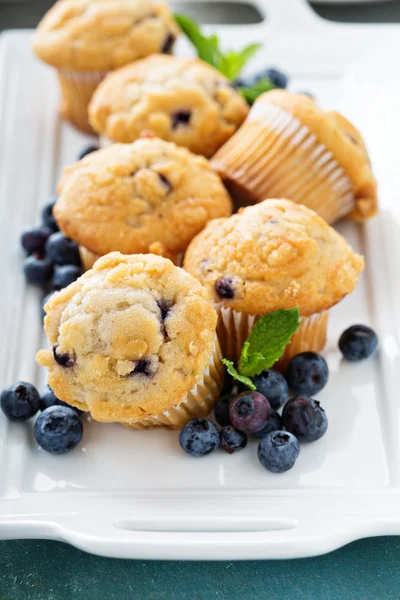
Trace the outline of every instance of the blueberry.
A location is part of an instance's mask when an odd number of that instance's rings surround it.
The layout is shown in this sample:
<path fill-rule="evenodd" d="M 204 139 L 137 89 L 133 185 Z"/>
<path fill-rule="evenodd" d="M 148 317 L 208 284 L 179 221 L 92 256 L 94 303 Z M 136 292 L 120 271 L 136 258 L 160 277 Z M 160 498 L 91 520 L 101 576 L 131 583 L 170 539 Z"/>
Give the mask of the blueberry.
<path fill-rule="evenodd" d="M 369 357 L 375 350 L 378 344 L 378 338 L 373 329 L 364 325 L 353 325 L 343 332 L 339 340 L 339 348 L 345 358 L 351 361 L 358 361 Z"/>
<path fill-rule="evenodd" d="M 58 232 L 51 235 L 49 239 L 47 240 L 45 248 L 47 256 L 52 262 L 58 265 L 76 265 L 80 267 L 81 263 L 78 245 L 72 240 L 64 236 L 62 232 Z"/>
<path fill-rule="evenodd" d="M 300 450 L 298 441 L 294 435 L 289 432 L 281 431 L 273 431 L 260 441 L 258 447 L 258 458 L 263 467 L 272 472 L 277 473 L 281 473 L 289 470 L 294 466 L 295 462 L 299 455 Z"/>
<path fill-rule="evenodd" d="M 280 414 L 275 410 L 271 410 L 270 416 L 264 428 L 259 431 L 252 433 L 257 437 L 262 438 L 273 431 L 282 430 L 282 420 Z"/>
<path fill-rule="evenodd" d="M 154 375 L 154 370 L 151 361 L 148 359 L 143 359 L 136 361 L 135 368 L 131 371 L 130 375 L 134 375 L 141 374 L 149 377 L 153 375 Z"/>
<path fill-rule="evenodd" d="M 175 41 L 175 37 L 173 34 L 169 33 L 165 39 L 162 46 L 161 51 L 161 53 L 168 54 L 170 54 L 172 50 L 173 45 Z"/>
<path fill-rule="evenodd" d="M 78 416 L 71 408 L 64 406 L 50 406 L 41 413 L 35 422 L 34 431 L 35 438 L 38 444 L 46 451 L 53 454 L 63 454 L 72 450 L 80 443 L 83 433 L 83 428 Z"/>
<path fill-rule="evenodd" d="M 21 244 L 24 249 L 29 255 L 34 253 L 38 253 L 39 255 L 43 255 L 44 253 L 45 244 L 47 240 L 53 232 L 49 227 L 45 226 L 40 226 L 42 227 L 31 228 L 23 232 L 21 239 Z"/>
<path fill-rule="evenodd" d="M 53 232 L 57 232 L 59 229 L 57 224 L 53 216 L 53 210 L 55 203 L 58 198 L 54 197 L 42 208 L 42 224 L 50 228 Z"/>
<path fill-rule="evenodd" d="M 232 299 L 235 295 L 235 291 L 232 278 L 228 277 L 224 277 L 217 280 L 214 285 L 215 290 L 217 294 L 220 298 L 228 299 Z"/>
<path fill-rule="evenodd" d="M 24 260 L 23 267 L 24 276 L 27 283 L 43 286 L 51 279 L 53 272 L 53 265 L 50 259 L 46 257 L 41 257 L 37 254 L 33 254 Z"/>
<path fill-rule="evenodd" d="M 171 118 L 172 120 L 172 129 L 176 129 L 181 126 L 185 126 L 188 125 L 191 118 L 191 112 L 189 111 L 181 110 L 183 111 L 178 111 L 172 114 Z"/>
<path fill-rule="evenodd" d="M 277 409 L 281 407 L 288 398 L 288 385 L 286 379 L 279 373 L 271 369 L 263 371 L 258 375 L 251 378 L 252 381 L 256 388 L 256 390 L 267 398 L 272 408 Z M 240 384 L 240 389 L 244 389 L 244 385 Z"/>
<path fill-rule="evenodd" d="M 75 357 L 71 356 L 68 352 L 63 352 L 59 350 L 59 344 L 55 344 L 52 349 L 53 351 L 53 355 L 56 362 L 61 366 L 66 368 L 70 368 L 74 366 L 75 362 Z"/>
<path fill-rule="evenodd" d="M 172 302 L 171 302 L 164 300 L 160 300 L 156 302 L 158 306 L 159 307 L 161 316 L 161 321 L 162 319 L 163 323 L 168 316 L 171 310 L 173 305 Z"/>
<path fill-rule="evenodd" d="M 83 159 L 86 156 L 98 150 L 99 150 L 99 146 L 95 145 L 89 145 L 80 152 L 78 156 L 78 161 Z"/>
<path fill-rule="evenodd" d="M 304 396 L 302 397 L 295 397 L 289 400 L 284 407 L 282 415 L 282 420 L 283 426 L 297 437 L 300 442 L 310 442 L 315 441 L 324 435 L 328 427 L 328 423 L 325 411 L 321 407 L 319 402 L 309 397 Z"/>
<path fill-rule="evenodd" d="M 55 290 L 60 290 L 66 287 L 75 281 L 82 274 L 82 270 L 79 266 L 73 265 L 65 265 L 57 268 L 53 276 L 52 285 Z"/>
<path fill-rule="evenodd" d="M 233 426 L 239 430 L 248 433 L 253 433 L 264 428 L 270 416 L 270 405 L 267 399 L 260 393 L 253 391 L 248 391 L 240 394 L 234 399 L 230 406 L 230 419 Z"/>
<path fill-rule="evenodd" d="M 267 68 L 257 74 L 254 78 L 253 83 L 255 83 L 265 78 L 270 79 L 273 85 L 279 88 L 286 88 L 288 84 L 289 79 L 287 75 L 281 71 L 274 68 Z"/>
<path fill-rule="evenodd" d="M 223 449 L 230 454 L 239 451 L 243 449 L 247 446 L 248 440 L 246 433 L 240 431 L 236 429 L 230 425 L 226 425 L 221 430 L 221 440 L 220 444 Z"/>
<path fill-rule="evenodd" d="M 230 414 L 229 410 L 231 404 L 235 397 L 233 394 L 228 394 L 223 396 L 217 400 L 214 410 L 214 414 L 215 418 L 219 425 L 224 426 L 231 425 Z"/>
<path fill-rule="evenodd" d="M 29 383 L 18 381 L 2 391 L 0 398 L 1 408 L 4 414 L 12 421 L 26 421 L 35 415 L 39 409 L 40 397 L 36 388 Z"/>
<path fill-rule="evenodd" d="M 313 395 L 321 391 L 328 381 L 329 372 L 327 364 L 321 355 L 314 352 L 303 352 L 291 359 L 288 365 L 286 373 L 286 378 L 291 389 L 298 394 Z"/>
<path fill-rule="evenodd" d="M 193 419 L 186 423 L 180 432 L 179 437 L 180 444 L 184 451 L 191 455 L 191 456 L 198 457 L 206 455 L 214 451 L 219 446 L 220 440 L 220 433 L 216 426 L 208 419 Z"/>
<path fill-rule="evenodd" d="M 44 307 L 47 302 L 53 294 L 55 292 L 51 292 L 45 296 L 42 301 L 41 312 L 41 321 L 42 319 L 42 322 L 46 315 L 46 310 L 45 312 Z"/>
<path fill-rule="evenodd" d="M 165 187 L 167 191 L 167 193 L 170 193 L 172 190 L 173 189 L 171 184 L 167 177 L 161 173 L 158 173 L 158 176 L 160 180 Z"/>
<path fill-rule="evenodd" d="M 79 408 L 73 407 L 62 401 L 58 399 L 53 391 L 47 383 L 40 397 L 40 410 L 43 411 L 51 406 L 65 406 L 70 408 L 76 412 L 79 415 L 83 413 Z"/>

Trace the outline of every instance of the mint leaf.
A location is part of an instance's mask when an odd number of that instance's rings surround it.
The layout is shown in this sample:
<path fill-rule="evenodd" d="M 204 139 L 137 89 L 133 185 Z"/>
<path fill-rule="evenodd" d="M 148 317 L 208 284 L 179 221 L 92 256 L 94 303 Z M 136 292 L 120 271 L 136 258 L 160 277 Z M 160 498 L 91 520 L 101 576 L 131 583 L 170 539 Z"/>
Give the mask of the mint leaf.
<path fill-rule="evenodd" d="M 247 86 L 238 87 L 238 90 L 250 105 L 252 105 L 258 97 L 264 93 L 273 89 L 276 87 L 269 78 L 263 78 L 258 81 L 252 86 L 246 87 Z"/>
<path fill-rule="evenodd" d="M 228 373 L 235 379 L 247 386 L 252 390 L 255 390 L 256 388 L 252 382 L 249 378 L 238 373 L 238 372 L 234 366 L 233 362 L 223 358 L 222 361 L 224 363 L 227 368 Z"/>
<path fill-rule="evenodd" d="M 239 52 L 231 51 L 224 53 L 220 49 L 218 37 L 214 34 L 208 37 L 204 35 L 196 22 L 186 15 L 182 14 L 175 14 L 174 16 L 177 23 L 183 32 L 196 49 L 198 57 L 202 60 L 213 66 L 229 79 L 233 80 L 240 72 L 253 55 L 259 50 L 261 44 L 255 43 L 247 46 Z"/>
<path fill-rule="evenodd" d="M 278 310 L 261 317 L 255 324 L 248 338 L 243 347 L 238 367 L 238 370 L 241 376 L 251 377 L 259 374 L 262 370 L 270 368 L 282 355 L 287 344 L 292 336 L 297 330 L 300 324 L 300 317 L 298 307 L 297 308 Z"/>

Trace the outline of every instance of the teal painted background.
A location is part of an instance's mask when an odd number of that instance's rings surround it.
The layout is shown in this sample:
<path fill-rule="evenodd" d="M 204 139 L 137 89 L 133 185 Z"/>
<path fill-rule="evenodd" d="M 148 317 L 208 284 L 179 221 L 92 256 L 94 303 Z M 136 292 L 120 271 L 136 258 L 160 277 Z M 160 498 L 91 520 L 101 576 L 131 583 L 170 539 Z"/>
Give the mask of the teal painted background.
<path fill-rule="evenodd" d="M 182 562 L 128 561 L 91 556 L 61 543 L 44 541 L 9 541 L 0 543 L 0 600 L 227 600 L 400 600 L 400 537 L 385 537 L 358 541 L 328 555 L 316 558 L 282 561 L 222 562 Z"/>

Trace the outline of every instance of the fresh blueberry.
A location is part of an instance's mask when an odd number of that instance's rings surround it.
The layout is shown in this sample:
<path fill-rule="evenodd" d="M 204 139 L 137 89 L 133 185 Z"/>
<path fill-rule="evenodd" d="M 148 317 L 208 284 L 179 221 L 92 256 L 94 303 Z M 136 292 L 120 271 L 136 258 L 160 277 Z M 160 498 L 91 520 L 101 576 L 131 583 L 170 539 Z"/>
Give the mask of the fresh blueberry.
<path fill-rule="evenodd" d="M 191 118 L 191 113 L 192 112 L 183 110 L 173 113 L 171 117 L 172 121 L 172 129 L 176 129 L 181 126 L 185 126 L 188 125 Z"/>
<path fill-rule="evenodd" d="M 24 249 L 29 255 L 35 253 L 43 256 L 45 245 L 47 240 L 53 232 L 49 227 L 45 226 L 33 228 L 24 231 L 21 237 L 21 244 Z"/>
<path fill-rule="evenodd" d="M 53 276 L 52 283 L 53 289 L 60 290 L 66 287 L 75 281 L 79 277 L 82 275 L 82 270 L 79 266 L 73 265 L 65 265 L 57 268 Z"/>
<path fill-rule="evenodd" d="M 299 443 L 295 436 L 289 432 L 283 431 L 273 431 L 260 441 L 258 447 L 258 458 L 263 467 L 272 472 L 277 473 L 282 473 L 289 470 L 294 466 L 295 462 L 298 457 L 300 452 Z"/>
<path fill-rule="evenodd" d="M 241 450 L 245 448 L 248 442 L 247 434 L 236 429 L 230 425 L 225 425 L 221 430 L 221 440 L 220 444 L 223 449 L 230 454 Z"/>
<path fill-rule="evenodd" d="M 283 426 L 297 437 L 300 442 L 310 442 L 315 441 L 324 435 L 327 429 L 328 425 L 327 417 L 319 402 L 309 397 L 304 396 L 302 397 L 295 397 L 289 400 L 284 407 L 282 415 L 282 420 Z"/>
<path fill-rule="evenodd" d="M 267 68 L 257 74 L 254 78 L 253 82 L 255 83 L 265 78 L 270 79 L 270 80 L 274 86 L 285 89 L 287 87 L 289 79 L 287 75 L 281 71 L 274 68 Z"/>
<path fill-rule="evenodd" d="M 214 410 L 214 414 L 215 418 L 219 425 L 224 426 L 231 425 L 230 414 L 230 406 L 235 397 L 233 394 L 228 394 L 223 396 L 217 400 Z"/>
<path fill-rule="evenodd" d="M 234 399 L 230 406 L 230 416 L 231 424 L 237 429 L 249 433 L 253 433 L 264 428 L 269 418 L 271 409 L 268 400 L 260 393 L 253 391 L 248 391 L 240 394 Z"/>
<path fill-rule="evenodd" d="M 313 395 L 322 390 L 328 381 L 329 371 L 328 366 L 325 360 L 321 355 L 314 352 L 303 352 L 291 359 L 288 365 L 286 373 L 286 378 L 291 389 L 297 394 Z"/>
<path fill-rule="evenodd" d="M 51 406 L 65 406 L 70 408 L 76 412 L 79 415 L 83 413 L 79 408 L 73 407 L 62 401 L 58 399 L 53 391 L 47 383 L 40 397 L 40 410 L 43 411 Z"/>
<path fill-rule="evenodd" d="M 41 321 L 42 319 L 42 322 L 46 315 L 46 310 L 45 312 L 44 307 L 47 302 L 53 294 L 55 292 L 51 292 L 45 296 L 42 301 L 41 312 Z"/>
<path fill-rule="evenodd" d="M 35 415 L 39 409 L 40 397 L 36 388 L 32 385 L 26 382 L 18 381 L 2 391 L 0 398 L 1 408 L 4 414 L 12 421 L 26 421 Z"/>
<path fill-rule="evenodd" d="M 63 454 L 72 450 L 80 443 L 83 433 L 83 429 L 82 424 L 78 416 L 70 407 L 62 406 L 50 406 L 41 413 L 35 422 L 34 431 L 35 438 L 40 447 L 46 451 L 53 454 Z"/>
<path fill-rule="evenodd" d="M 259 438 L 263 438 L 264 437 L 273 431 L 282 430 L 282 420 L 280 414 L 275 410 L 271 410 L 270 416 L 264 428 L 259 431 L 253 433 L 253 435 Z"/>
<path fill-rule="evenodd" d="M 53 272 L 53 265 L 50 259 L 46 257 L 42 257 L 36 254 L 33 254 L 24 260 L 23 267 L 24 276 L 27 283 L 35 285 L 44 286 L 51 279 Z"/>
<path fill-rule="evenodd" d="M 53 232 L 57 232 L 59 229 L 53 215 L 53 210 L 57 197 L 53 197 L 42 209 L 42 224 L 50 228 Z"/>
<path fill-rule="evenodd" d="M 214 287 L 217 294 L 220 298 L 228 299 L 232 299 L 235 295 L 235 291 L 232 278 L 228 277 L 219 278 L 215 283 Z"/>
<path fill-rule="evenodd" d="M 180 444 L 183 450 L 192 456 L 197 457 L 206 455 L 214 451 L 219 446 L 220 440 L 220 433 L 216 426 L 209 419 L 193 419 L 186 423 L 180 432 L 179 437 Z"/>
<path fill-rule="evenodd" d="M 256 388 L 256 391 L 265 396 L 273 409 L 277 409 L 281 407 L 288 398 L 288 385 L 286 380 L 283 375 L 271 369 L 263 371 L 258 375 L 251 378 L 252 381 Z M 240 383 L 240 389 L 245 389 L 244 385 Z"/>
<path fill-rule="evenodd" d="M 78 245 L 72 240 L 64 236 L 62 232 L 58 232 L 51 235 L 47 241 L 45 246 L 46 254 L 53 263 L 57 265 L 76 265 L 80 267 L 81 263 Z"/>
<path fill-rule="evenodd" d="M 343 332 L 339 340 L 339 348 L 345 358 L 351 361 L 358 361 L 369 357 L 375 350 L 378 344 L 378 338 L 374 330 L 367 326 L 363 325 L 353 325 Z"/>
<path fill-rule="evenodd" d="M 99 146 L 95 145 L 89 145 L 80 152 L 78 156 L 78 161 L 83 159 L 86 156 L 98 150 L 99 150 Z"/>

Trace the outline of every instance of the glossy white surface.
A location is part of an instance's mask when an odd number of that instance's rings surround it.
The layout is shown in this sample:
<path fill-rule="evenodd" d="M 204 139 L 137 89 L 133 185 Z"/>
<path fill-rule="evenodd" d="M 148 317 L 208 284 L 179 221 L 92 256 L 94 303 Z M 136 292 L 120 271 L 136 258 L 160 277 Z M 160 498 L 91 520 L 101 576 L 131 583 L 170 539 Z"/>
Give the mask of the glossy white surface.
<path fill-rule="evenodd" d="M 113 556 L 144 558 L 199 558 L 203 559 L 280 558 L 318 554 L 365 535 L 400 533 L 400 420 L 397 378 L 400 367 L 399 349 L 400 261 L 399 210 L 396 205 L 400 188 L 397 160 L 400 125 L 397 114 L 398 84 L 392 81 L 393 71 L 381 72 L 379 86 L 370 77 L 372 61 L 384 61 L 388 46 L 398 45 L 398 27 L 355 27 L 340 29 L 343 46 L 337 54 L 332 44 L 339 32 L 337 24 L 323 25 L 302 8 L 301 0 L 290 0 L 292 15 L 303 27 L 295 30 L 271 1 L 269 25 L 221 28 L 225 45 L 239 45 L 265 34 L 268 44 L 253 69 L 273 62 L 287 68 L 293 74 L 292 89 L 311 89 L 323 104 L 341 107 L 366 135 L 381 188 L 382 214 L 364 226 L 343 223 L 339 229 L 367 258 L 367 269 L 356 292 L 333 309 L 326 355 L 332 372 L 328 386 L 318 395 L 329 417 L 329 431 L 320 442 L 303 447 L 295 469 L 283 475 L 268 474 L 257 462 L 255 442 L 239 455 L 229 456 L 219 451 L 201 460 L 191 459 L 179 449 L 176 433 L 129 431 L 122 427 L 86 422 L 82 447 L 64 457 L 55 457 L 40 451 L 32 440 L 31 425 L 10 424 L 0 415 L 0 538 L 43 537 L 66 540 L 88 551 Z M 0 232 L 2 280 L 0 298 L 0 388 L 18 378 L 43 384 L 45 374 L 35 366 L 34 355 L 43 342 L 39 316 L 40 292 L 24 284 L 21 273 L 22 253 L 19 249 L 19 231 L 38 221 L 39 208 L 53 192 L 62 166 L 74 161 L 79 151 L 91 141 L 57 119 L 57 89 L 54 73 L 31 57 L 28 32 L 12 32 L 0 38 Z M 340 332 L 355 321 L 373 325 L 380 337 L 380 351 L 369 361 L 354 365 L 342 362 L 336 346 Z M 377 48 L 368 60 L 369 69 L 363 67 L 364 41 Z M 344 77 L 350 57 L 358 65 Z M 183 42 L 180 51 L 189 51 Z M 321 57 L 314 49 L 321 46 Z"/>

